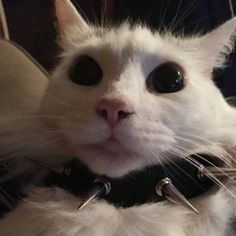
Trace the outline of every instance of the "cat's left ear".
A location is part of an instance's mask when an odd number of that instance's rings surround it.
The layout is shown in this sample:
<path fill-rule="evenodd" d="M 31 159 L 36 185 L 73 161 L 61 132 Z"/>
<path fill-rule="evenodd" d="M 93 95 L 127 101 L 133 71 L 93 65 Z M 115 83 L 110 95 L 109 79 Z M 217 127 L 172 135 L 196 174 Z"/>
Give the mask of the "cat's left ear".
<path fill-rule="evenodd" d="M 55 0 L 55 7 L 56 13 L 59 29 L 59 33 L 61 34 L 62 38 L 66 38 L 70 36 L 70 30 L 72 29 L 76 29 L 77 33 L 81 34 L 88 30 L 90 27 L 78 12 L 75 7 L 70 0 Z"/>
<path fill-rule="evenodd" d="M 201 50 L 200 50 L 203 55 L 205 60 L 204 61 L 209 65 L 207 66 L 211 66 L 211 70 L 214 68 L 220 68 L 224 66 L 226 59 L 227 55 L 229 55 L 232 51 L 234 47 L 234 44 L 236 36 L 236 17 L 233 18 L 222 25 L 212 31 L 201 37 L 200 36 L 199 46 Z"/>

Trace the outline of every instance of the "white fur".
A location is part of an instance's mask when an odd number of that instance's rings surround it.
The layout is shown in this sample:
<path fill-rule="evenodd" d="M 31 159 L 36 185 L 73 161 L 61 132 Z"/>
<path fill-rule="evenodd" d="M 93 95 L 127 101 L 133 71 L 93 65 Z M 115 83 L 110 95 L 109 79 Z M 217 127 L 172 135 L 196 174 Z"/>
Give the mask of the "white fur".
<path fill-rule="evenodd" d="M 92 235 L 101 236 L 147 236 L 191 236 L 234 236 L 229 231 L 231 221 L 230 217 L 234 214 L 235 206 L 231 204 L 231 200 L 224 192 L 220 191 L 216 195 L 196 201 L 196 203 L 201 214 L 197 215 L 183 208 L 164 203 L 148 204 L 125 209 L 118 209 L 104 202 L 96 202 L 79 212 L 76 209 L 78 205 L 78 199 L 66 193 L 60 189 L 36 189 L 31 194 L 30 199 L 26 199 L 18 208 L 9 214 L 1 222 L 1 236 L 23 236 L 27 235 L 62 236 L 68 235 L 73 236 L 88 236 Z"/>
<path fill-rule="evenodd" d="M 6 157 L 17 155 L 22 164 L 20 157 L 42 158 L 52 163 L 64 163 L 74 157 L 80 158 L 95 173 L 113 176 L 123 176 L 133 170 L 140 169 L 148 165 L 164 162 L 178 156 L 182 157 L 198 152 L 208 153 L 220 156 L 230 161 L 229 156 L 235 153 L 236 137 L 236 111 L 226 103 L 222 95 L 210 79 L 213 67 L 222 67 L 225 62 L 225 55 L 232 50 L 231 36 L 236 28 L 236 19 L 231 20 L 207 35 L 188 38 L 175 37 L 170 34 L 161 35 L 157 33 L 152 33 L 144 26 L 131 27 L 126 23 L 117 28 L 107 29 L 88 26 L 67 0 L 57 0 L 56 4 L 63 45 L 65 49 L 61 63 L 54 73 L 35 119 L 28 120 L 10 130 L 1 141 L 0 150 L 5 150 Z M 76 210 L 79 200 L 59 189 L 36 189 L 29 193 L 29 197 L 0 222 L 0 235 L 78 235 L 141 236 L 145 235 L 186 236 L 216 236 L 231 235 L 230 221 L 234 214 L 235 200 L 224 190 L 213 195 L 194 200 L 200 212 L 197 216 L 183 208 L 166 203 L 149 204 L 121 210 L 99 201 L 78 213 Z M 146 88 L 146 78 L 156 66 L 169 61 L 179 64 L 185 72 L 186 84 L 185 88 L 177 93 L 167 94 L 159 94 Z M 107 140 L 110 135 L 110 129 L 105 121 L 96 112 L 97 105 L 103 98 L 120 100 L 131 104 L 135 114 L 124 120 L 114 129 L 113 135 L 122 145 L 111 147 L 107 145 L 106 150 L 96 147 Z M 70 81 L 67 72 L 74 59 L 83 54 L 93 57 L 103 70 L 103 79 L 99 85 L 90 87 L 80 86 Z M 14 150 L 6 151 L 13 142 L 16 146 Z M 229 186 L 230 190 L 234 190 L 233 184 Z M 14 134 L 14 138 L 8 143 Z"/>

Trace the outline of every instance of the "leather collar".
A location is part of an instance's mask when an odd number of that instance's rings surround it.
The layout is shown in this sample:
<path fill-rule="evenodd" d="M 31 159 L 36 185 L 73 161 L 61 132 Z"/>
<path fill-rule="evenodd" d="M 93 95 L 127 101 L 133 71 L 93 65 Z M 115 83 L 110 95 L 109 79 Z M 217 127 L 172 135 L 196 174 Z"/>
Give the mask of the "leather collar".
<path fill-rule="evenodd" d="M 121 178 L 111 178 L 107 176 L 101 176 L 111 183 L 111 190 L 108 194 L 101 197 L 101 198 L 118 207 L 129 207 L 151 202 L 158 202 L 166 200 L 165 197 L 158 195 L 156 191 L 156 186 L 158 182 L 168 177 L 176 188 L 183 194 L 186 199 L 190 199 L 208 192 L 214 185 L 213 181 L 209 178 L 199 178 L 199 170 L 202 165 L 209 166 L 209 164 L 200 160 L 197 160 L 199 155 L 194 155 L 186 159 L 175 160 L 174 162 L 163 165 L 157 165 L 149 167 L 139 171 L 134 172 Z M 81 198 L 84 198 L 94 185 L 94 181 L 98 176 L 93 173 L 84 165 L 76 159 L 66 165 L 65 168 L 69 174 L 63 174 L 59 175 L 54 173 L 49 175 L 46 181 L 48 186 L 58 186 Z"/>

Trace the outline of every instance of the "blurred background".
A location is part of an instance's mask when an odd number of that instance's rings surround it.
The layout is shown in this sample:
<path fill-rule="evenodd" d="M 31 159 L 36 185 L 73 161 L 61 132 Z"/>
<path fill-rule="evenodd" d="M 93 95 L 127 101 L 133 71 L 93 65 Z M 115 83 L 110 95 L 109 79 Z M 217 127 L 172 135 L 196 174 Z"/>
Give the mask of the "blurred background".
<path fill-rule="evenodd" d="M 190 34 L 200 32 L 205 33 L 233 17 L 236 13 L 236 0 L 72 0 L 80 13 L 92 23 L 99 24 L 104 20 L 110 24 L 118 24 L 124 20 L 129 19 L 132 23 L 141 22 L 146 24 L 154 30 L 162 30 L 165 28 L 171 28 L 174 33 L 183 32 Z M 60 49 L 56 42 L 57 33 L 55 28 L 56 22 L 54 7 L 54 0 L 3 0 L 3 2 L 9 27 L 10 35 L 11 39 L 19 44 L 29 52 L 44 68 L 50 72 L 55 67 Z M 226 70 L 222 71 L 216 71 L 214 75 L 216 83 L 226 97 L 236 95 L 236 53 L 232 53 Z"/>

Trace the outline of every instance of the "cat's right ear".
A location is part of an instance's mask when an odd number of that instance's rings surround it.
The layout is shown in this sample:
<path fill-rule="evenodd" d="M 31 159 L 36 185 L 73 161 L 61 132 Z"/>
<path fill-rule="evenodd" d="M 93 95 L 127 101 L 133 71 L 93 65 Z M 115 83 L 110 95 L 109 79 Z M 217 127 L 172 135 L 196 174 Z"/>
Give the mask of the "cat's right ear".
<path fill-rule="evenodd" d="M 211 72 L 213 68 L 222 68 L 224 67 L 228 57 L 234 48 L 236 36 L 236 17 L 234 17 L 210 32 L 201 37 L 199 41 L 198 42 L 200 51 L 202 55 L 203 61 L 208 62 L 204 64 L 206 65 L 208 71 Z"/>
<path fill-rule="evenodd" d="M 59 32 L 61 36 L 62 40 L 67 40 L 68 37 L 70 37 L 70 31 L 75 28 L 77 32 L 81 34 L 86 31 L 90 28 L 89 26 L 78 12 L 70 0 L 55 0 L 55 5 L 56 15 L 58 23 Z"/>

